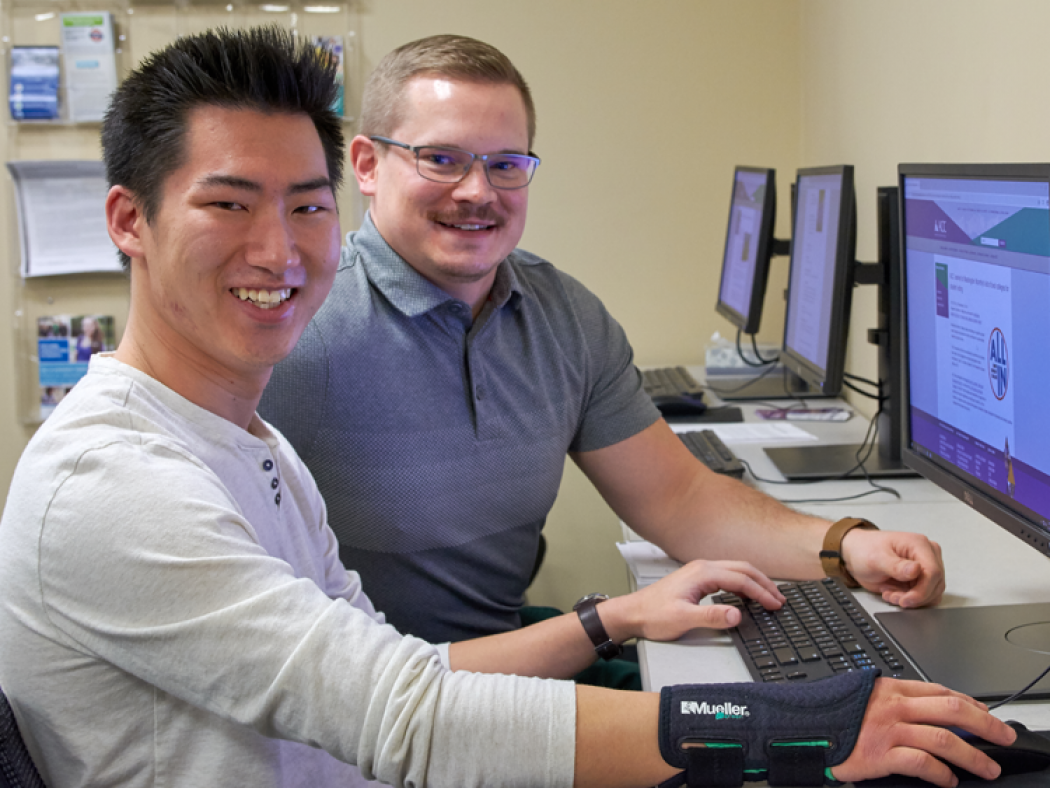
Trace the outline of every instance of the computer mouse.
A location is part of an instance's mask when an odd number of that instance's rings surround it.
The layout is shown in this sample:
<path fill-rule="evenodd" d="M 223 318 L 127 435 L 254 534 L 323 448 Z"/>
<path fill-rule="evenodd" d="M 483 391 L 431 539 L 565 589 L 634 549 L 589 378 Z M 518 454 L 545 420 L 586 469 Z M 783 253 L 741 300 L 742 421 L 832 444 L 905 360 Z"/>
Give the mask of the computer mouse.
<path fill-rule="evenodd" d="M 951 730 L 977 749 L 983 752 L 1000 764 L 1003 776 L 1041 771 L 1050 766 L 1050 738 L 1044 735 L 1030 730 L 1021 723 L 1014 721 L 1006 721 L 1017 733 L 1017 739 L 1012 745 L 1006 746 L 994 744 L 963 730 L 952 728 Z M 961 780 L 979 780 L 980 778 L 954 764 L 949 763 L 950 768 Z"/>
<path fill-rule="evenodd" d="M 687 395 L 657 395 L 652 397 L 653 402 L 664 416 L 686 416 L 699 415 L 708 408 L 701 396 L 693 398 Z"/>

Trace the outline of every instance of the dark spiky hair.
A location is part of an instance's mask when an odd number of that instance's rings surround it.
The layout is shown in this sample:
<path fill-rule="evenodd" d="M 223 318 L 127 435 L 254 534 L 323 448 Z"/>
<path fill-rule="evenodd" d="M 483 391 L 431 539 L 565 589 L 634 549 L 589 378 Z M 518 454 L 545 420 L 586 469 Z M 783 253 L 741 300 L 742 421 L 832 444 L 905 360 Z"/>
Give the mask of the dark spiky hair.
<path fill-rule="evenodd" d="M 184 162 L 188 116 L 196 107 L 207 106 L 253 110 L 265 113 L 305 114 L 313 121 L 322 145 L 333 190 L 341 185 L 344 162 L 344 138 L 341 121 L 332 108 L 337 92 L 335 61 L 326 52 L 300 42 L 288 31 L 275 26 L 238 30 L 220 29 L 183 37 L 145 59 L 115 91 L 102 126 L 102 148 L 109 185 L 122 185 L 134 194 L 148 223 L 156 216 L 165 179 Z M 121 253 L 125 266 L 130 261 Z"/>

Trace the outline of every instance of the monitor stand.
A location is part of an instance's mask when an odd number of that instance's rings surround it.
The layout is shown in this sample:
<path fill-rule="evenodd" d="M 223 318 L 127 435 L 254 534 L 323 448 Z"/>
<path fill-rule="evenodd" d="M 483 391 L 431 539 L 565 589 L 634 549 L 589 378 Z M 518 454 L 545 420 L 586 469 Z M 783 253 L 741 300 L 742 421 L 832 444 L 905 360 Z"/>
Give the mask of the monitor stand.
<path fill-rule="evenodd" d="M 739 374 L 707 375 L 705 386 L 724 401 L 778 400 L 783 399 L 828 397 L 822 392 L 809 386 L 804 380 L 785 368 L 781 368 L 764 375 L 757 370 L 753 375 L 741 370 Z"/>
<path fill-rule="evenodd" d="M 1050 603 L 1029 603 L 986 607 L 934 608 L 876 613 L 876 617 L 911 660 L 929 680 L 984 701 L 1001 700 L 1020 690 L 1050 665 Z M 1025 695 L 1026 699 L 1050 699 L 1050 676 L 1046 676 Z"/>
<path fill-rule="evenodd" d="M 783 476 L 790 480 L 824 480 L 848 478 L 894 478 L 919 476 L 916 472 L 909 468 L 899 459 L 894 459 L 876 447 L 864 462 L 864 471 L 857 467 L 857 457 L 862 444 L 835 445 L 765 448 L 765 452 Z"/>

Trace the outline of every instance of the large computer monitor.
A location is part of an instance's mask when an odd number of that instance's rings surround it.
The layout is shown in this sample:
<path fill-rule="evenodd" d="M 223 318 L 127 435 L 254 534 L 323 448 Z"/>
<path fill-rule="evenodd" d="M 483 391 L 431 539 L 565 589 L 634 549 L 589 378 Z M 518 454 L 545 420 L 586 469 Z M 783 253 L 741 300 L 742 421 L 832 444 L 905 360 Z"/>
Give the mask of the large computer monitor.
<path fill-rule="evenodd" d="M 901 165 L 900 177 L 905 375 L 903 388 L 904 462 L 1037 550 L 1050 556 L 1050 370 L 1045 351 L 1050 321 L 1050 165 Z M 879 614 L 880 620 L 928 678 L 983 699 L 1001 698 L 1019 689 L 1050 663 L 1050 604 L 975 608 L 935 609 Z M 1037 685 L 1037 697 L 1050 695 L 1050 678 Z"/>
<path fill-rule="evenodd" d="M 776 194 L 775 173 L 774 169 L 737 166 L 735 170 L 721 275 L 716 311 L 746 334 L 754 334 L 759 330 L 774 242 L 774 229 L 776 209 Z"/>

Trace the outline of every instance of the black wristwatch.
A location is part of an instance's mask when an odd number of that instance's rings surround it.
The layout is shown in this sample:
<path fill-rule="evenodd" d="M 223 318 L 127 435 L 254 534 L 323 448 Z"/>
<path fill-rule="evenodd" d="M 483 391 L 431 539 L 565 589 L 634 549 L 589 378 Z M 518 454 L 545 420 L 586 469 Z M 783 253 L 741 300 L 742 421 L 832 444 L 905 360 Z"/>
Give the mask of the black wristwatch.
<path fill-rule="evenodd" d="M 574 604 L 573 610 L 577 612 L 584 629 L 594 646 L 598 656 L 608 661 L 620 655 L 623 651 L 622 646 L 613 642 L 609 637 L 596 610 L 598 604 L 610 598 L 606 594 L 592 593 L 583 597 Z"/>

